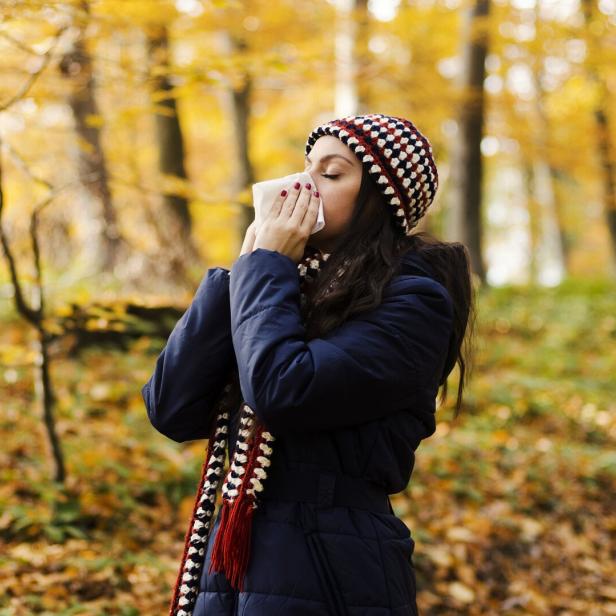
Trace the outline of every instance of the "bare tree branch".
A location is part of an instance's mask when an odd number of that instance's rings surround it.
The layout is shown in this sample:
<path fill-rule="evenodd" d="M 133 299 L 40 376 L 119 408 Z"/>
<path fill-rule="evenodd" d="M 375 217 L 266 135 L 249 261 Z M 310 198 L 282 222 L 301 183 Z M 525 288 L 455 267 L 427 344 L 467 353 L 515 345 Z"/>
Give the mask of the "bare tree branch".
<path fill-rule="evenodd" d="M 63 26 L 58 31 L 54 37 L 54 39 L 48 50 L 44 54 L 39 54 L 42 58 L 41 66 L 34 72 L 29 77 L 15 94 L 15 95 L 5 102 L 0 104 L 0 112 L 5 111 L 17 102 L 25 97 L 36 81 L 45 70 L 50 63 L 53 57 L 53 51 L 59 43 L 62 33 L 67 30 L 68 26 Z"/>

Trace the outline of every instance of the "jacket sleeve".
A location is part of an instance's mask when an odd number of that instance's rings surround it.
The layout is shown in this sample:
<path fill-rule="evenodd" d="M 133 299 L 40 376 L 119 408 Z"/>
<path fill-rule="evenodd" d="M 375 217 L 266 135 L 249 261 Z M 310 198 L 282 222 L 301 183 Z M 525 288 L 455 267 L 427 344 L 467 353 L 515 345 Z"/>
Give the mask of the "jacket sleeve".
<path fill-rule="evenodd" d="M 164 347 L 158 357 L 152 374 L 141 390 L 150 422 L 159 432 L 177 442 L 207 438 L 213 410 L 213 405 L 220 394 L 235 364 L 235 360 L 230 330 L 229 285 L 229 270 L 218 267 L 209 269 L 201 282 L 189 307 L 175 325 Z"/>
<path fill-rule="evenodd" d="M 412 407 L 415 400 L 426 400 L 426 391 L 436 397 L 437 383 L 443 368 L 452 326 L 453 306 L 447 290 L 438 282 L 428 277 L 404 274 L 395 276 L 385 288 L 382 302 L 378 307 L 353 317 L 321 338 L 305 341 L 305 329 L 301 319 L 299 278 L 296 263 L 286 255 L 269 249 L 260 248 L 239 257 L 232 266 L 230 274 L 230 307 L 232 337 L 244 399 L 272 432 L 331 430 L 373 420 L 396 410 Z"/>

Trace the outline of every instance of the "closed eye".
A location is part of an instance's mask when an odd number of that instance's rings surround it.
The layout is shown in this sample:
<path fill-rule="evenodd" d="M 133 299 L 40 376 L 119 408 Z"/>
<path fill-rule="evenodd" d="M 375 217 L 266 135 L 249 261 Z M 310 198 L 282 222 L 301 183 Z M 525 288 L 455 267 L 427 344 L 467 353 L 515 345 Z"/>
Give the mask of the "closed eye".
<path fill-rule="evenodd" d="M 338 175 L 340 174 L 335 175 L 325 174 L 321 174 L 323 178 L 324 177 L 325 177 L 329 179 L 334 179 L 340 176 Z"/>

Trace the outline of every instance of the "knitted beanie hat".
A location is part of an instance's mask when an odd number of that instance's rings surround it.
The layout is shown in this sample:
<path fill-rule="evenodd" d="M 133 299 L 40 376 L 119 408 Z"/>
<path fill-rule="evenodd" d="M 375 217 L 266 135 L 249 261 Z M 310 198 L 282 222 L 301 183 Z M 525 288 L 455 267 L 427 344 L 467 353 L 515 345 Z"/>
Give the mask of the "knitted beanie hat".
<path fill-rule="evenodd" d="M 438 172 L 433 158 L 431 145 L 427 138 L 407 119 L 380 114 L 348 116 L 321 124 L 312 130 L 307 140 L 305 151 L 307 156 L 317 139 L 324 135 L 334 136 L 347 145 L 366 169 L 390 205 L 396 228 L 404 234 L 409 235 L 432 202 L 438 187 Z"/>

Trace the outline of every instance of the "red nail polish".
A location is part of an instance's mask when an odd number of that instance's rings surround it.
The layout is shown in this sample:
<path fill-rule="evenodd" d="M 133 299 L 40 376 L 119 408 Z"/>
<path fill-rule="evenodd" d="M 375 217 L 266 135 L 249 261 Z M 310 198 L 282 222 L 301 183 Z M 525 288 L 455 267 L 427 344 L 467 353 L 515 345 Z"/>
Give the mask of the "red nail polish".
<path fill-rule="evenodd" d="M 311 189 L 311 185 L 312 184 L 308 183 L 305 185 L 306 189 L 310 190 Z"/>
<path fill-rule="evenodd" d="M 301 185 L 300 182 L 296 182 L 294 186 L 295 189 L 299 189 Z"/>
<path fill-rule="evenodd" d="M 285 189 L 283 189 L 280 194 L 282 195 L 280 196 L 286 196 L 287 194 L 287 190 Z"/>
<path fill-rule="evenodd" d="M 316 191 L 315 190 L 314 195 L 317 199 L 319 197 L 319 193 L 320 192 Z"/>

